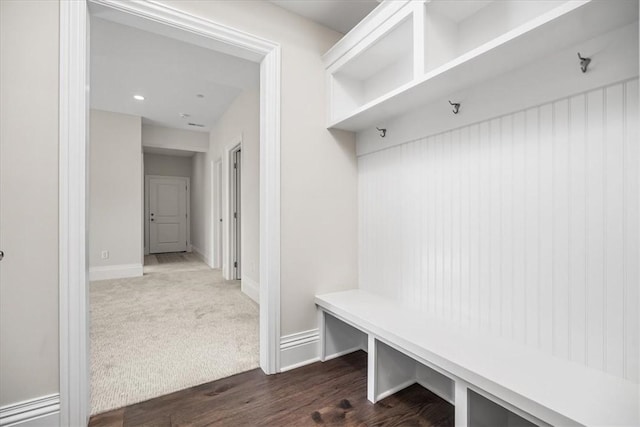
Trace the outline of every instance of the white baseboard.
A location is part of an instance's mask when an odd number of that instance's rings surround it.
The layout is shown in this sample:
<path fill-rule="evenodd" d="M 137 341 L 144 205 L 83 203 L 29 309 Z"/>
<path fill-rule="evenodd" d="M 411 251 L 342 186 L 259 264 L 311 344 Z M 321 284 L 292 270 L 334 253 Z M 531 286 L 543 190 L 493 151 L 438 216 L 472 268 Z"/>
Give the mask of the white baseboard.
<path fill-rule="evenodd" d="M 194 245 L 191 245 L 191 251 L 194 253 L 204 262 L 211 268 L 213 268 L 211 264 L 210 263 L 210 258 L 209 254 L 202 250 L 198 247 Z"/>
<path fill-rule="evenodd" d="M 241 291 L 248 296 L 255 302 L 259 305 L 260 295 L 260 291 L 259 284 L 253 280 L 245 276 L 241 280 Z"/>
<path fill-rule="evenodd" d="M 376 397 L 376 401 L 379 401 L 398 392 L 399 391 L 404 389 L 414 384 L 416 384 L 416 380 L 414 379 L 410 379 L 405 382 L 398 385 L 392 388 L 381 393 Z"/>
<path fill-rule="evenodd" d="M 280 371 L 283 372 L 290 370 L 319 361 L 319 329 L 312 329 L 314 330 L 305 331 L 281 337 L 280 350 Z"/>
<path fill-rule="evenodd" d="M 138 277 L 143 275 L 143 264 L 123 264 L 121 265 L 90 267 L 90 281 L 94 281 L 116 279 L 134 277 Z"/>
<path fill-rule="evenodd" d="M 60 397 L 58 393 L 49 395 L 0 407 L 0 427 L 18 426 L 25 427 L 54 427 L 59 426 Z"/>
<path fill-rule="evenodd" d="M 327 361 L 358 351 L 363 350 L 361 351 L 368 352 L 368 349 L 366 349 L 360 346 L 357 346 L 352 348 L 335 353 L 330 354 L 326 355 L 323 361 Z"/>

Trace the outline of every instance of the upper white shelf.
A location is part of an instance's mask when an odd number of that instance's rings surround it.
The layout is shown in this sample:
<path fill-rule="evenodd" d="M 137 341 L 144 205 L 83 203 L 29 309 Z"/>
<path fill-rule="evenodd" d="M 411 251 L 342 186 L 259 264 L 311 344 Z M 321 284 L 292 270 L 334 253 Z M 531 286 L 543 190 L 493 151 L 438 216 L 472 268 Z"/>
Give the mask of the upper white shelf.
<path fill-rule="evenodd" d="M 329 88 L 329 128 L 358 131 L 375 126 L 383 120 L 398 116 L 483 81 L 531 63 L 577 43 L 590 39 L 638 20 L 638 0 L 612 0 L 496 1 L 460 2 L 448 0 L 385 2 L 332 48 L 325 56 Z"/>

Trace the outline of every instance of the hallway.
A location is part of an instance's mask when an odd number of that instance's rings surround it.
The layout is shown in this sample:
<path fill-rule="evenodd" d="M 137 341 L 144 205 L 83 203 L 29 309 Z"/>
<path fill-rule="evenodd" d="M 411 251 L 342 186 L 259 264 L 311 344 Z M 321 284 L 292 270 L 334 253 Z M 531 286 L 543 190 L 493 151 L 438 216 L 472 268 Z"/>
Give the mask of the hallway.
<path fill-rule="evenodd" d="M 186 253 L 152 255 L 145 257 L 144 277 L 91 282 L 91 401 L 92 415 L 256 368 L 259 362 L 258 306 L 240 291 L 240 281 L 223 281 L 219 270 L 211 270 L 195 255 Z"/>

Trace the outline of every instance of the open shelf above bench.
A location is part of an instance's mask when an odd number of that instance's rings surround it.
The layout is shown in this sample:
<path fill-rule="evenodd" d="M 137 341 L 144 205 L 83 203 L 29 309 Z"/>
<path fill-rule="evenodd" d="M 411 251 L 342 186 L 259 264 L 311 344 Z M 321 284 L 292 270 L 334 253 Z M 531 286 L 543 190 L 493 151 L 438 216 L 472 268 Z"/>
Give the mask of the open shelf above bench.
<path fill-rule="evenodd" d="M 353 131 L 374 127 L 382 121 L 446 98 L 452 94 L 481 82 L 542 59 L 560 50 L 629 24 L 638 20 L 638 0 L 619 0 L 615 2 L 603 0 L 555 1 L 546 2 L 532 1 L 503 2 L 499 1 L 457 2 L 446 0 L 435 0 L 431 2 L 406 2 L 400 8 L 383 3 L 380 8 L 388 7 L 390 11 L 384 26 L 380 24 L 385 9 L 362 22 L 354 35 L 349 34 L 325 55 L 330 90 L 329 103 L 330 116 L 328 127 Z M 375 38 L 369 35 L 383 30 L 387 31 Z M 580 72 L 578 59 L 576 54 L 576 71 Z M 367 26 L 369 19 L 376 26 Z M 470 11 L 463 9 L 475 5 Z M 590 52 L 581 52 L 587 57 Z"/>

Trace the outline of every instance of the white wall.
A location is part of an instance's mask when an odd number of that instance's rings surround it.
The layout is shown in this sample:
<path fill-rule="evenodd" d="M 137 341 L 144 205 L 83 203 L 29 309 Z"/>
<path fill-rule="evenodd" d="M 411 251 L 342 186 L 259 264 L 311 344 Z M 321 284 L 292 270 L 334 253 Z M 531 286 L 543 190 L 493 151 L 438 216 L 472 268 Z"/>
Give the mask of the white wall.
<path fill-rule="evenodd" d="M 282 48 L 281 167 L 281 334 L 286 335 L 317 328 L 314 294 L 356 287 L 357 279 L 357 170 L 352 133 L 326 131 L 327 113 L 325 107 L 326 86 L 322 56 L 342 35 L 284 10 L 268 2 L 224 2 L 170 1 L 167 4 L 180 10 L 222 23 L 280 43 Z"/>
<path fill-rule="evenodd" d="M 191 236 L 191 243 L 193 250 L 202 257 L 212 267 L 210 260 L 212 248 L 211 237 L 211 210 L 210 206 L 211 202 L 211 170 L 209 153 L 197 153 L 190 158 L 192 171 L 191 182 L 191 194 L 196 197 L 191 197 L 191 220 L 190 224 Z"/>
<path fill-rule="evenodd" d="M 172 176 L 181 177 L 191 177 L 192 173 L 192 157 L 164 155 L 158 154 L 144 153 L 144 175 L 151 175 Z"/>
<path fill-rule="evenodd" d="M 59 8 L 57 2 L 41 1 L 26 2 L 12 1 L 0 1 L 0 244 L 5 256 L 0 265 L 0 407 L 59 392 L 58 334 L 58 54 Z M 51 418 L 47 418 L 47 422 L 56 422 Z"/>
<path fill-rule="evenodd" d="M 122 275 L 134 276 L 142 274 L 143 252 L 142 209 L 143 203 L 141 124 L 141 117 L 96 110 L 92 110 L 90 124 L 90 183 L 89 260 L 93 279 L 105 278 L 97 273 L 108 271 L 123 271 Z M 109 251 L 109 259 L 101 259 L 101 253 L 105 250 Z"/>
<path fill-rule="evenodd" d="M 341 35 L 266 2 L 220 2 L 174 1 L 165 3 L 174 8 L 273 40 L 282 44 L 282 233 L 282 334 L 288 334 L 317 327 L 313 294 L 354 286 L 357 281 L 356 237 L 357 221 L 357 179 L 353 135 L 326 131 L 324 66 L 320 57 Z M 59 48 L 58 1 L 2 2 L 2 139 L 33 143 L 30 154 L 41 159 L 40 176 L 32 187 L 22 185 L 21 195 L 37 197 L 39 210 L 24 210 L 22 216 L 9 223 L 13 230 L 32 230 L 41 248 L 41 255 L 37 270 L 21 264 L 25 286 L 7 288 L 2 280 L 1 364 L 0 402 L 10 402 L 58 391 L 58 291 L 57 284 L 58 242 L 51 230 L 57 230 L 57 158 L 58 84 L 57 77 Z M 49 231 L 44 234 L 29 221 L 27 226 L 23 220 L 29 214 L 42 220 L 42 210 L 47 210 L 45 223 Z M 30 321 L 36 322 L 27 337 L 16 324 L 26 325 Z M 137 219 L 140 245 L 142 243 L 141 202 Z M 3 276 L 10 260 L 6 257 L 2 265 Z M 33 245 L 24 245 L 24 250 L 33 255 Z M 138 169 L 141 189 L 142 169 Z"/>
<path fill-rule="evenodd" d="M 199 152 L 206 152 L 208 148 L 208 132 L 198 132 L 172 128 L 168 128 L 155 125 L 144 124 L 142 127 L 142 145 L 145 147 L 160 149 L 181 150 Z"/>
<path fill-rule="evenodd" d="M 209 150 L 207 154 L 196 154 L 193 159 L 193 171 L 192 194 L 205 194 L 207 198 L 192 198 L 192 245 L 208 259 L 212 252 L 212 238 L 211 227 L 213 223 L 211 208 L 211 184 L 212 162 L 223 158 L 223 150 L 235 144 L 237 140 L 242 140 L 242 213 L 241 217 L 242 239 L 242 273 L 243 285 L 258 287 L 259 283 L 259 170 L 260 166 L 259 125 L 259 90 L 247 90 L 240 94 L 212 129 Z M 228 189 L 229 181 L 223 177 L 224 193 Z M 228 224 L 229 219 L 226 215 L 224 224 Z M 227 210 L 229 206 L 225 205 L 222 210 Z"/>

